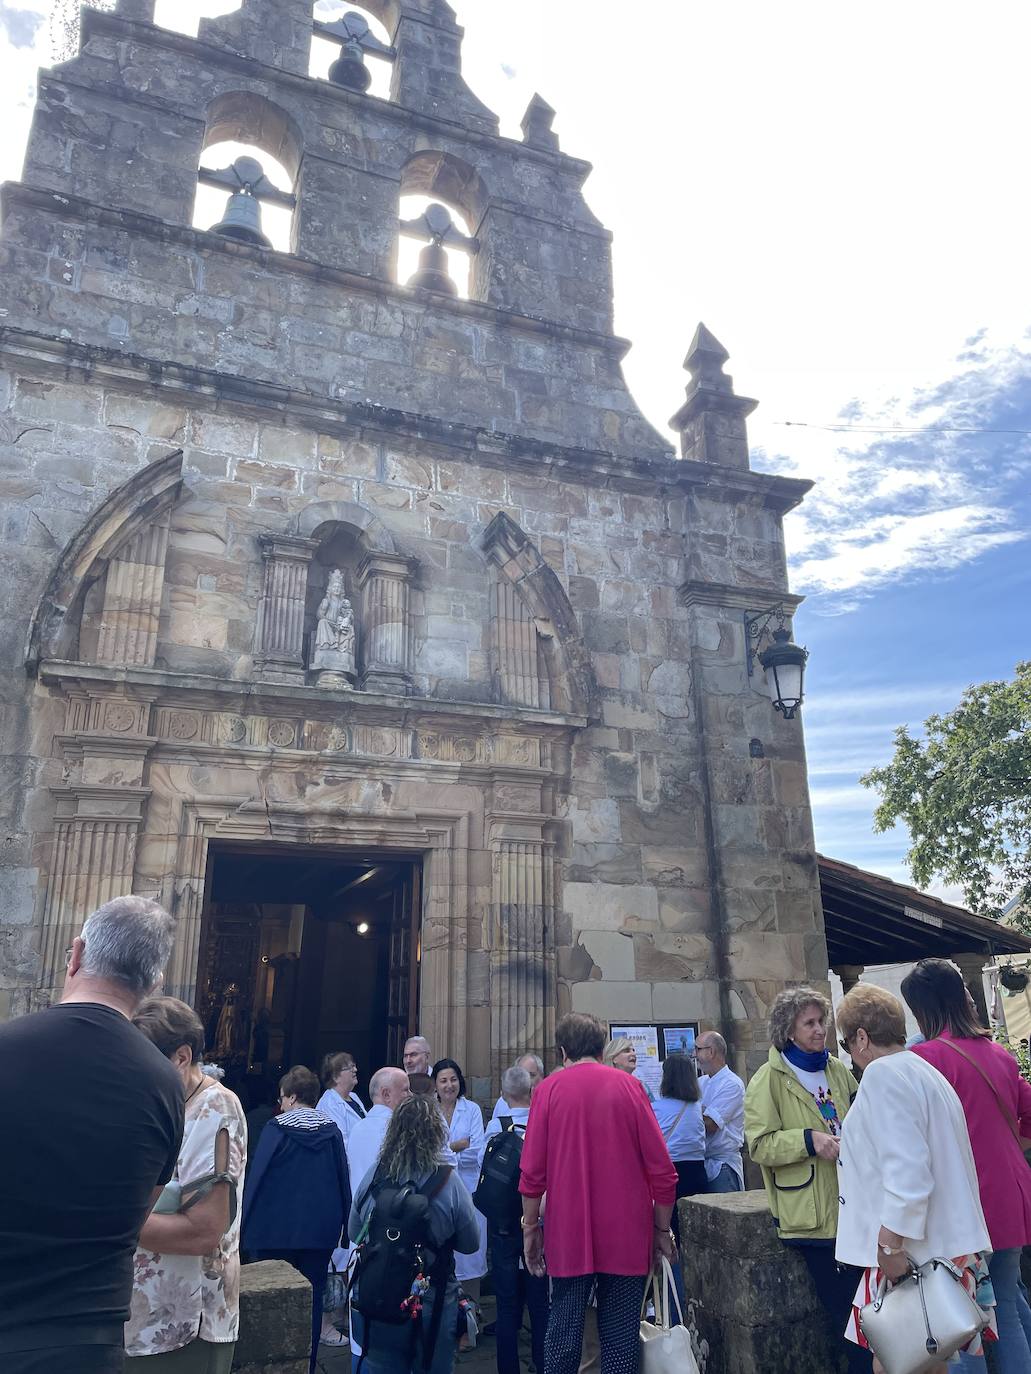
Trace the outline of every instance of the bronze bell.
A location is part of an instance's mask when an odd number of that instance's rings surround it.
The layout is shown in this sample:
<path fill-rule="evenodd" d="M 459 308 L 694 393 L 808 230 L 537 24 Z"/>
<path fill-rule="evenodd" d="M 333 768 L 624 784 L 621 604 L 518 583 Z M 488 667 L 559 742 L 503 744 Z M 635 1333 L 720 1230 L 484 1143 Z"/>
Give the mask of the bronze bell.
<path fill-rule="evenodd" d="M 230 194 L 222 221 L 211 228 L 210 232 L 232 239 L 268 248 L 272 246 L 270 241 L 262 231 L 261 220 L 261 207 L 259 202 L 247 189 L 240 189 Z"/>
<path fill-rule="evenodd" d="M 349 42 L 342 47 L 341 55 L 330 67 L 328 75 L 331 82 L 344 88 L 363 93 L 367 91 L 371 82 L 371 75 L 364 62 L 363 50 L 359 42 Z"/>
<path fill-rule="evenodd" d="M 419 268 L 408 281 L 407 285 L 454 296 L 458 295 L 458 288 L 448 272 L 448 261 L 446 251 L 440 242 L 434 241 L 422 249 L 419 259 Z"/>

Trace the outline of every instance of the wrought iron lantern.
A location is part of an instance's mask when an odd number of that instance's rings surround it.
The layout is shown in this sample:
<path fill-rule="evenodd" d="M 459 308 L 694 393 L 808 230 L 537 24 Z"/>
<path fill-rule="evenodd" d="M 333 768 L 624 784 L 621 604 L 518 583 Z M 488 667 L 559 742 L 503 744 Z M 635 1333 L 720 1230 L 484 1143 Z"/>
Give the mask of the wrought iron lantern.
<path fill-rule="evenodd" d="M 793 642 L 784 607 L 779 604 L 766 611 L 755 615 L 746 614 L 744 618 L 748 675 L 754 676 L 754 665 L 757 661 L 764 672 L 767 690 L 774 708 L 788 720 L 793 719 L 804 698 L 804 673 L 809 651 Z M 776 628 L 770 628 L 773 621 L 777 621 Z M 763 647 L 764 640 L 769 642 Z"/>

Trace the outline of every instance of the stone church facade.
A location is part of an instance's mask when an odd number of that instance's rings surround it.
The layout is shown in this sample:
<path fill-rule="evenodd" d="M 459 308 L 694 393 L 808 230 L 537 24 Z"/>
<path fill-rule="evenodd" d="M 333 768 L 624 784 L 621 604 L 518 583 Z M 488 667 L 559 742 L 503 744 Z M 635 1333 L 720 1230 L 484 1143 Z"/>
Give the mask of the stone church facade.
<path fill-rule="evenodd" d="M 641 416 L 620 374 L 627 343 L 613 336 L 610 240 L 580 194 L 590 167 L 560 150 L 543 100 L 530 104 L 522 142 L 506 138 L 460 76 L 460 31 L 445 0 L 366 0 L 390 36 L 391 98 L 309 77 L 310 0 L 252 0 L 188 37 L 154 26 L 154 0 L 119 0 L 113 12 L 85 11 L 79 55 L 43 75 L 22 181 L 3 188 L 0 428 L 3 848 L 0 852 L 0 1013 L 43 1006 L 61 986 L 65 950 L 94 906 L 129 889 L 161 899 L 179 918 L 167 990 L 198 999 L 212 854 L 222 847 L 418 864 L 408 1019 L 484 1087 L 518 1051 L 550 1049 L 555 1017 L 571 1007 L 622 1023 L 694 1023 L 723 1029 L 745 1061 L 762 1054 L 765 1009 L 785 981 L 827 976 L 801 726 L 778 716 L 748 673 L 744 616 L 781 602 L 790 614 L 781 521 L 809 484 L 749 471 L 745 420 L 754 403 L 734 395 L 720 344 L 700 328 L 690 351 L 679 456 Z M 190 227 L 204 149 L 225 139 L 259 147 L 293 177 L 292 251 Z M 442 200 L 464 217 L 473 239 L 469 298 L 395 280 L 401 194 Z"/>

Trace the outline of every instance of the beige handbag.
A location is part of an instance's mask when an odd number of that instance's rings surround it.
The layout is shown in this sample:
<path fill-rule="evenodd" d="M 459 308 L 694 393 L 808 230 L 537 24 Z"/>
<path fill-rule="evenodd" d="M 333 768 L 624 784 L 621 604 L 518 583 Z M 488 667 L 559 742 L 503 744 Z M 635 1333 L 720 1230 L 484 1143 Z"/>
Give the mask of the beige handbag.
<path fill-rule="evenodd" d="M 866 1340 L 887 1374 L 920 1374 L 945 1362 L 985 1328 L 988 1318 L 965 1289 L 962 1273 L 952 1262 L 943 1258 L 933 1258 L 916 1267 L 889 1288 L 883 1275 L 874 1299 L 860 1310 L 859 1323 Z"/>
<path fill-rule="evenodd" d="M 645 1291 L 640 1323 L 640 1359 L 639 1374 L 699 1374 L 687 1327 L 683 1323 L 683 1316 L 669 1261 L 663 1258 L 659 1269 L 653 1270 Z M 675 1305 L 678 1324 L 671 1324 L 670 1295 Z M 646 1319 L 649 1301 L 653 1302 L 655 1319 L 652 1323 Z"/>

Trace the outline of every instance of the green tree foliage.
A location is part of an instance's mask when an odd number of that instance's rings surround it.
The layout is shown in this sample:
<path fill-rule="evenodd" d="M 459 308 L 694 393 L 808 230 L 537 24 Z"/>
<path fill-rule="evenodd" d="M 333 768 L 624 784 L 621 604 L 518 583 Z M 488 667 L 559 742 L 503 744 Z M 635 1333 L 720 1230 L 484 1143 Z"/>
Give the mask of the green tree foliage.
<path fill-rule="evenodd" d="M 895 732 L 895 754 L 889 765 L 871 770 L 860 781 L 878 791 L 881 799 L 874 816 L 875 829 L 884 831 L 901 821 L 909 831 L 911 847 L 906 858 L 916 883 L 925 886 L 934 876 L 962 887 L 968 907 L 979 914 L 997 917 L 1007 901 L 1022 893 L 1031 895 L 1031 661 L 1018 664 L 1013 681 L 986 683 L 968 688 L 957 707 L 946 715 L 934 715 L 924 723 L 923 738 L 914 738 L 904 725 Z"/>

